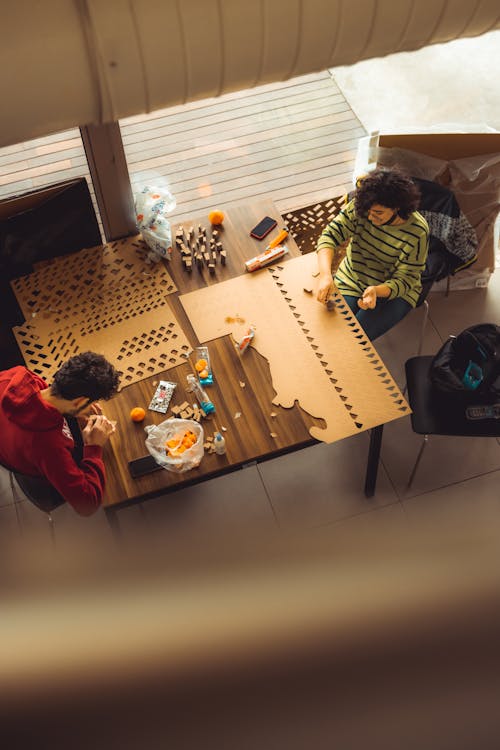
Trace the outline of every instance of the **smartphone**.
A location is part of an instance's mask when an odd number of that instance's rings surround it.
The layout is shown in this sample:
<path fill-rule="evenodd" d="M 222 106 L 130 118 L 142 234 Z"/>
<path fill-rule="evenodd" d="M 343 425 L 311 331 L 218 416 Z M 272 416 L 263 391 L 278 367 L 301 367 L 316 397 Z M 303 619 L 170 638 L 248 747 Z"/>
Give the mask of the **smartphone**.
<path fill-rule="evenodd" d="M 133 479 L 156 471 L 162 469 L 162 468 L 150 454 L 137 459 L 133 460 L 128 463 L 129 471 Z"/>
<path fill-rule="evenodd" d="M 249 235 L 259 240 L 263 239 L 269 232 L 277 226 L 277 221 L 270 217 L 266 215 L 251 231 Z"/>

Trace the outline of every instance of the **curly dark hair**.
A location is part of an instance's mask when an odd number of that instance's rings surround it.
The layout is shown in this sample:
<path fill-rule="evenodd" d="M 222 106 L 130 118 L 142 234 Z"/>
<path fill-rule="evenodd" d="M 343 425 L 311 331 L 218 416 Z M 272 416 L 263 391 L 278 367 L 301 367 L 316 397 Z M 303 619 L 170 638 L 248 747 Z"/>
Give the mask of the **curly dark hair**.
<path fill-rule="evenodd" d="M 420 191 L 410 177 L 395 169 L 376 169 L 364 178 L 357 189 L 355 196 L 355 208 L 358 215 L 366 217 L 370 208 L 375 204 L 394 209 L 398 209 L 398 213 L 401 218 L 406 219 L 417 209 L 420 199 Z"/>
<path fill-rule="evenodd" d="M 72 357 L 64 363 L 54 376 L 50 391 L 56 396 L 64 399 L 71 400 L 83 396 L 87 397 L 90 401 L 105 400 L 110 399 L 118 390 L 120 376 L 112 364 L 107 361 L 103 355 L 91 352 L 86 352 Z"/>

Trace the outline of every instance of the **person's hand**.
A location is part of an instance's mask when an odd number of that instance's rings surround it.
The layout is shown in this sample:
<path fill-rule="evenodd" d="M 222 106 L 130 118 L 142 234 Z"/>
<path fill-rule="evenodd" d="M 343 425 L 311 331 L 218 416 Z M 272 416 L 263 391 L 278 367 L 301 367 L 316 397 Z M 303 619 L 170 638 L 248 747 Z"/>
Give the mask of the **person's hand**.
<path fill-rule="evenodd" d="M 335 289 L 333 281 L 331 274 L 327 274 L 323 275 L 320 275 L 319 280 L 317 292 L 317 300 L 322 303 L 326 304 L 327 300 L 331 297 Z"/>
<path fill-rule="evenodd" d="M 97 414 L 89 417 L 86 425 L 82 432 L 82 436 L 84 445 L 96 445 L 101 447 L 106 443 L 109 438 L 115 431 L 117 423 L 110 420 L 102 414 Z"/>
<path fill-rule="evenodd" d="M 362 297 L 358 301 L 358 305 L 361 309 L 365 310 L 370 309 L 375 309 L 377 302 L 377 297 L 376 290 L 374 286 L 370 286 L 365 289 Z"/>
<path fill-rule="evenodd" d="M 103 410 L 101 404 L 98 402 L 93 402 L 77 416 L 77 421 L 81 430 L 85 428 L 89 418 L 94 415 L 103 415 Z"/>

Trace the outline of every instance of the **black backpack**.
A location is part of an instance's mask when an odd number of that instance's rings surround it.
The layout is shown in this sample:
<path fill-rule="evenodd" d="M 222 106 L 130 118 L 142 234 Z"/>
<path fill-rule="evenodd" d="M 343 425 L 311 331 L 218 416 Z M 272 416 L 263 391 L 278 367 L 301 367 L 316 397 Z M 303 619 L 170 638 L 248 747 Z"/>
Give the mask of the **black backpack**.
<path fill-rule="evenodd" d="M 474 395 L 489 400 L 494 400 L 500 398 L 500 327 L 494 324 L 486 323 L 469 327 L 456 336 L 451 336 L 443 345 L 433 359 L 430 371 L 430 378 L 435 388 L 448 393 L 458 393 Z"/>

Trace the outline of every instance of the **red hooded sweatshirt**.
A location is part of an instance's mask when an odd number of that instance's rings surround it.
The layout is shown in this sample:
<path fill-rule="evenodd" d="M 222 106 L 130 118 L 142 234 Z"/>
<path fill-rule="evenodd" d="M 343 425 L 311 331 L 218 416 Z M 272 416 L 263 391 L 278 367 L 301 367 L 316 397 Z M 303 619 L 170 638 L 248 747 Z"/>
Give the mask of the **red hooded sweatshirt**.
<path fill-rule="evenodd" d="M 79 514 L 85 516 L 91 515 L 100 507 L 105 481 L 105 473 L 101 446 L 84 446 L 82 462 L 78 466 L 73 457 L 74 441 L 66 421 L 59 411 L 42 399 L 40 392 L 48 387 L 44 380 L 24 367 L 19 366 L 0 372 L 0 462 L 21 473 L 32 476 L 45 477 Z"/>

